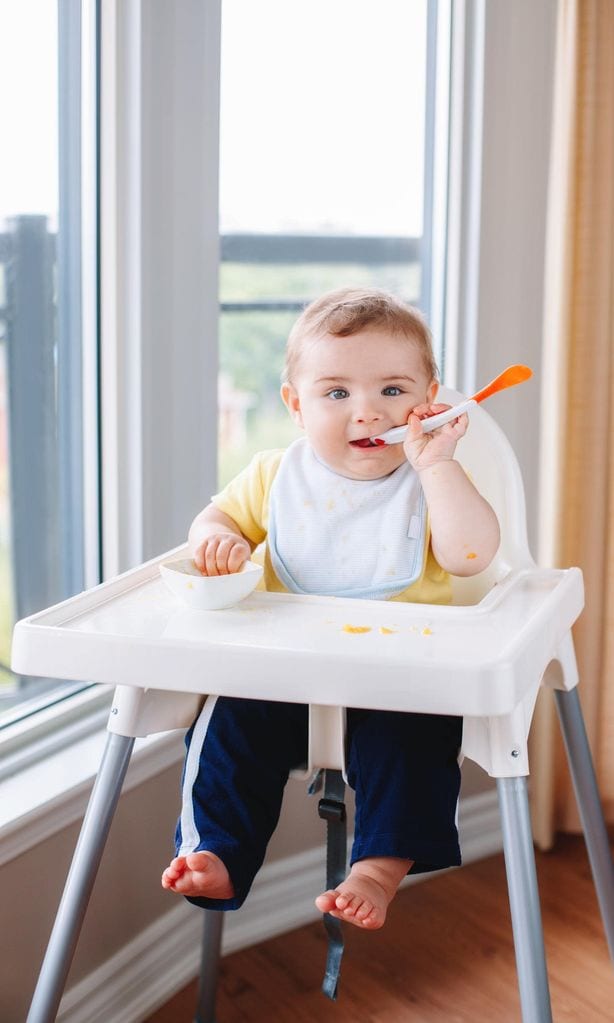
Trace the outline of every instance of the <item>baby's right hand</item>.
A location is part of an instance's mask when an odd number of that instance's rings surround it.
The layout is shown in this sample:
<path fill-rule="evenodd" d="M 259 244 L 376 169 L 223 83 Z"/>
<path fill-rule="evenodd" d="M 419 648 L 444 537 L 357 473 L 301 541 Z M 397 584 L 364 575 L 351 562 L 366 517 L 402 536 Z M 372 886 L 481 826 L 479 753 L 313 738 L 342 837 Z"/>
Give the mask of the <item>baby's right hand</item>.
<path fill-rule="evenodd" d="M 251 555 L 251 549 L 249 544 L 243 537 L 231 532 L 218 532 L 210 535 L 198 545 L 194 552 L 193 559 L 196 566 L 202 574 L 209 576 L 232 574 L 238 572 Z"/>

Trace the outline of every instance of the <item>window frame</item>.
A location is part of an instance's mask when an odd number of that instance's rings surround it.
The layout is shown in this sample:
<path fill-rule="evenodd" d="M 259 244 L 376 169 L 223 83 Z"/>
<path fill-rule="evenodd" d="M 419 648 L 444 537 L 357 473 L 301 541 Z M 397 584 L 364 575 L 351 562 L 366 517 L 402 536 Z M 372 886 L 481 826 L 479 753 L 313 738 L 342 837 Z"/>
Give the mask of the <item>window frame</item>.
<path fill-rule="evenodd" d="M 59 4 L 57 15 L 58 121 L 58 229 L 50 233 L 46 215 L 15 217 L 15 229 L 22 238 L 23 258 L 44 276 L 44 301 L 57 317 L 57 330 L 44 346 L 47 353 L 47 377 L 42 383 L 39 360 L 32 357 L 31 346 L 18 343 L 28 329 L 28 306 L 35 305 L 18 272 L 15 277 L 15 299 L 21 309 L 14 322 L 23 325 L 13 337 L 8 358 L 10 411 L 16 425 L 10 433 L 12 515 L 20 521 L 20 529 L 13 531 L 11 546 L 13 572 L 27 581 L 15 586 L 16 617 L 100 582 L 99 486 L 97 277 L 98 273 L 97 121 L 98 117 L 97 0 L 83 0 L 78 4 Z M 53 679 L 53 690 L 45 694 L 45 681 L 19 677 L 0 727 L 14 729 L 20 717 L 31 720 L 39 709 L 60 703 L 90 683 L 69 684 Z M 40 579 L 27 568 L 44 556 L 37 548 L 37 537 L 44 534 L 46 497 L 57 511 L 53 568 L 42 573 Z M 48 462 L 39 479 L 31 452 L 42 446 L 38 439 L 41 432 L 48 435 L 42 458 Z M 23 393 L 40 395 L 37 425 L 29 422 L 32 403 L 19 399 Z M 46 266 L 41 265 L 43 244 Z M 57 378 L 52 367 L 57 358 Z"/>
<path fill-rule="evenodd" d="M 101 342 L 103 579 L 109 578 L 181 542 L 195 509 L 203 506 L 214 488 L 217 471 L 218 220 L 219 96 L 221 0 L 198 4 L 125 4 L 118 0 L 108 0 L 102 7 L 101 161 L 104 171 L 101 183 Z"/>

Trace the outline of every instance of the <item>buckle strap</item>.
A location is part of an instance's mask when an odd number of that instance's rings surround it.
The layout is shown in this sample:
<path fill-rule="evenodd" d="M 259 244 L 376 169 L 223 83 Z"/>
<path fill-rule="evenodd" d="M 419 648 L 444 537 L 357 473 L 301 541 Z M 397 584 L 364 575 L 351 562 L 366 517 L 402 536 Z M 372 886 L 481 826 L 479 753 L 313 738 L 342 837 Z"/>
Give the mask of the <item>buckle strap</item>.
<path fill-rule="evenodd" d="M 324 796 L 319 800 L 318 810 L 319 816 L 327 822 L 327 852 L 326 879 L 327 889 L 334 889 L 344 880 L 346 869 L 347 836 L 346 811 L 344 801 L 345 785 L 341 771 L 326 769 L 324 773 Z M 341 920 L 325 912 L 323 919 L 328 938 L 328 948 L 325 974 L 322 986 L 323 993 L 333 1001 L 337 998 L 340 968 L 344 947 Z"/>
<path fill-rule="evenodd" d="M 318 807 L 318 812 L 320 817 L 328 822 L 332 823 L 336 822 L 343 823 L 346 819 L 346 813 L 345 804 L 334 800 L 323 797 L 319 800 Z"/>
<path fill-rule="evenodd" d="M 321 989 L 324 995 L 333 1001 L 337 1000 L 341 961 L 344 950 L 344 945 L 341 921 L 326 912 L 323 916 L 324 926 L 328 936 L 328 950 L 324 976 Z"/>

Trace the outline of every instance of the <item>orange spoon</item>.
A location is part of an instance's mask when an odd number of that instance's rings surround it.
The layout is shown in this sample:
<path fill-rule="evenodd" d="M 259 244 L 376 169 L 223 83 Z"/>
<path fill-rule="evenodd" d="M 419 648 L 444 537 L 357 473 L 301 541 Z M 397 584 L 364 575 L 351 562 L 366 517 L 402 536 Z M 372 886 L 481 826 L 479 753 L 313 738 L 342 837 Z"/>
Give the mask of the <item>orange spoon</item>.
<path fill-rule="evenodd" d="M 525 381 L 532 376 L 532 371 L 529 367 L 522 365 L 512 365 L 506 369 L 487 385 L 471 397 L 445 411 L 427 418 L 421 421 L 423 433 L 430 432 L 457 418 L 473 406 L 498 392 Z M 370 438 L 372 443 L 378 445 L 400 443 L 406 438 L 407 425 L 393 428 L 378 436 Z"/>
<path fill-rule="evenodd" d="M 500 391 L 516 385 L 525 381 L 532 376 L 532 370 L 525 365 L 517 364 L 507 368 L 492 381 L 474 395 L 472 400 L 478 403 Z"/>

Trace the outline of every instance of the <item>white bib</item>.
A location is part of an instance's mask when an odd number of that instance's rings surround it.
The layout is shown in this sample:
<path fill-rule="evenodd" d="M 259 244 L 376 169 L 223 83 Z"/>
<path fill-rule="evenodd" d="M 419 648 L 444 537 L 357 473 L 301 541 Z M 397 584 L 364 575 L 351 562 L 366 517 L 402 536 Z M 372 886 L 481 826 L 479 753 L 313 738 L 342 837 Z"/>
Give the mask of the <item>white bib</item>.
<path fill-rule="evenodd" d="M 301 438 L 293 443 L 283 455 L 271 489 L 268 541 L 272 565 L 279 579 L 290 592 L 370 599 L 386 599 L 403 591 L 416 581 L 422 568 L 426 530 L 426 504 L 417 474 L 407 461 L 388 476 L 374 480 L 354 480 L 338 475 L 317 459 L 307 439 Z"/>

